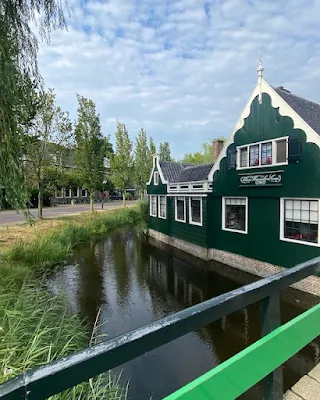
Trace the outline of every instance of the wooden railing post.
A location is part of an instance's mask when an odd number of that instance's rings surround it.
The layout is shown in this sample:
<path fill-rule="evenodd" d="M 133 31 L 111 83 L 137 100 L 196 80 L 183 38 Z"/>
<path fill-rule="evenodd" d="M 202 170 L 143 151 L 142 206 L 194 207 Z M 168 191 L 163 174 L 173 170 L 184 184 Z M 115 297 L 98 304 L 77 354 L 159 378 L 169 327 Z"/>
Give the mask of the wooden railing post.
<path fill-rule="evenodd" d="M 266 336 L 267 335 L 276 329 L 281 325 L 280 298 L 280 294 L 278 293 L 261 300 L 261 336 Z M 264 400 L 283 400 L 283 375 L 282 366 L 281 366 L 275 370 L 264 379 Z M 272 357 L 272 354 L 269 355 Z"/>

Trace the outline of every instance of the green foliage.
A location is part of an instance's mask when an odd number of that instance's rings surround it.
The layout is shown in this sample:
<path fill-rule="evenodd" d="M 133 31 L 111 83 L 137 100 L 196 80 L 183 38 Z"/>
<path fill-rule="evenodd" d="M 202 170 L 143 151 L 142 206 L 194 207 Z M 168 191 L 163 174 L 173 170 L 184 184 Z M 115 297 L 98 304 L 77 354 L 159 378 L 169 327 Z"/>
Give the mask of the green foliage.
<path fill-rule="evenodd" d="M 156 154 L 156 146 L 152 137 L 150 135 L 149 140 L 149 148 L 151 155 L 152 156 Z"/>
<path fill-rule="evenodd" d="M 6 286 L 1 284 L 0 291 L 0 383 L 1 383 L 36 366 L 43 365 L 51 361 L 56 360 L 83 349 L 89 344 L 88 334 L 79 317 L 68 313 L 65 304 L 60 300 L 48 294 L 44 287 L 31 283 L 18 286 L 12 282 L 6 282 Z M 127 398 L 127 389 L 122 389 L 117 378 L 109 371 L 87 382 L 82 383 L 73 388 L 52 397 L 52 400 L 77 400 L 81 398 L 92 399 L 102 398 L 123 399 Z M 95 327 L 93 334 L 95 336 Z"/>
<path fill-rule="evenodd" d="M 171 153 L 169 144 L 166 140 L 166 142 L 160 143 L 159 150 L 159 156 L 161 161 L 169 161 L 167 162 L 173 161 L 173 158 L 171 157 Z"/>
<path fill-rule="evenodd" d="M 145 226 L 146 228 L 148 223 L 149 217 L 149 206 L 148 201 L 147 199 L 143 199 L 141 200 L 140 200 L 137 206 L 139 208 L 142 219 Z"/>
<path fill-rule="evenodd" d="M 132 178 L 133 167 L 132 146 L 126 127 L 124 124 L 118 121 L 117 123 L 116 140 L 116 145 L 114 154 L 112 154 L 110 159 L 111 175 L 111 179 L 116 188 L 124 192 L 129 185 Z"/>
<path fill-rule="evenodd" d="M 204 164 L 213 162 L 212 155 L 212 141 L 208 141 L 210 142 L 203 143 L 202 146 L 202 151 L 193 153 L 186 153 L 184 157 L 181 161 L 183 163 L 187 163 Z"/>
<path fill-rule="evenodd" d="M 202 144 L 202 149 L 200 152 L 190 153 L 186 153 L 184 157 L 181 161 L 183 163 L 189 163 L 202 164 L 211 163 L 216 160 L 213 160 L 213 155 L 212 140 L 209 141 Z M 224 137 L 220 137 L 216 139 L 225 140 L 225 138 Z"/>
<path fill-rule="evenodd" d="M 38 0 L 28 1 L 2 0 L 0 6 L 0 134 L 0 187 L 6 187 L 6 197 L 12 207 L 25 209 L 28 197 L 21 164 L 24 130 L 29 127 L 34 115 L 34 107 L 33 96 L 35 89 L 41 85 L 41 81 L 37 66 L 38 37 L 32 30 L 31 26 L 39 28 L 41 38 L 49 39 L 51 28 L 65 27 L 62 5 L 60 0 Z M 33 24 L 36 19 L 38 24 Z"/>
<path fill-rule="evenodd" d="M 104 234 L 114 229 L 129 226 L 135 226 L 142 222 L 142 216 L 138 207 L 132 207 L 130 208 L 117 210 L 113 212 L 101 213 L 96 213 L 90 218 L 83 217 L 81 224 L 68 223 L 62 228 L 50 232 L 46 235 L 38 237 L 36 241 L 30 243 L 26 242 L 18 242 L 14 244 L 7 255 L 8 261 L 22 263 L 37 269 L 43 270 L 56 264 L 70 255 L 74 246 L 89 240 L 95 235 L 100 234 Z"/>
<path fill-rule="evenodd" d="M 52 167 L 64 165 L 68 156 L 67 151 L 71 141 L 72 127 L 71 121 L 68 113 L 63 111 L 56 104 L 54 91 L 50 89 L 46 92 L 41 93 L 38 97 L 38 106 L 32 126 L 28 129 L 24 138 L 24 142 L 25 160 L 24 167 L 26 179 L 30 186 L 37 187 L 39 192 L 38 216 L 42 218 L 42 208 L 43 194 L 47 172 L 51 173 L 51 177 L 49 177 L 49 184 L 52 177 Z"/>
<path fill-rule="evenodd" d="M 128 200 L 133 200 L 133 196 L 130 192 L 126 192 L 125 195 L 125 199 Z"/>
<path fill-rule="evenodd" d="M 136 142 L 134 154 L 134 181 L 135 187 L 142 198 L 146 185 L 146 184 L 149 179 L 150 173 L 152 166 L 152 155 L 151 151 L 148 146 L 147 135 L 145 131 L 141 128 L 136 138 Z"/>
<path fill-rule="evenodd" d="M 96 111 L 95 103 L 90 99 L 77 95 L 79 105 L 78 106 L 78 117 L 75 129 L 75 138 L 76 142 L 75 155 L 75 164 L 77 168 L 77 172 L 83 185 L 89 191 L 91 199 L 91 210 L 93 206 L 92 200 L 94 195 L 94 192 L 100 188 L 105 177 L 105 168 L 104 164 L 105 158 L 112 152 L 112 148 L 107 138 L 103 137 L 101 130 L 100 118 Z"/>

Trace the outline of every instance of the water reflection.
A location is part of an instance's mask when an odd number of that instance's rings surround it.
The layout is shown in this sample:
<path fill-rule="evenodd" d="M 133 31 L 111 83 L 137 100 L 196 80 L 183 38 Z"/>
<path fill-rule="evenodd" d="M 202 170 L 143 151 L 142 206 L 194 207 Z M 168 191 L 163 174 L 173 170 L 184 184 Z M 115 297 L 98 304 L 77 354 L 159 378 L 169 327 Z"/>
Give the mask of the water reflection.
<path fill-rule="evenodd" d="M 205 262 L 200 268 L 192 268 L 193 262 L 190 256 L 188 263 L 163 251 L 148 245 L 144 236 L 138 232 L 117 232 L 102 240 L 92 242 L 79 248 L 71 265 L 61 268 L 48 282 L 49 289 L 56 294 L 65 293 L 71 311 L 79 313 L 93 325 L 97 311 L 101 306 L 101 332 L 110 338 L 139 327 L 218 295 L 234 289 L 240 285 L 231 279 L 213 272 L 207 271 Z M 159 399 L 189 382 L 256 341 L 260 336 L 259 305 L 256 304 L 173 341 L 124 365 L 124 377 L 130 380 L 130 394 L 132 399 Z M 286 388 L 291 385 L 311 368 L 319 358 L 319 343 L 315 341 L 288 362 L 284 371 Z M 291 305 L 286 304 L 281 308 L 284 322 L 301 312 Z M 257 399 L 262 398 L 261 389 L 258 385 L 242 398 Z"/>

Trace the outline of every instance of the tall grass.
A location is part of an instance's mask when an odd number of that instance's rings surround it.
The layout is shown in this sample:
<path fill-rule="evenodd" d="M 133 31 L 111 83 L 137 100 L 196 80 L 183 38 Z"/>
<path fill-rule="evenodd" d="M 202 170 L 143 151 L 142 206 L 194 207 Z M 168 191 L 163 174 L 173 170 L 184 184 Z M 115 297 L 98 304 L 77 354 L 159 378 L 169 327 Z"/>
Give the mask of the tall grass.
<path fill-rule="evenodd" d="M 66 223 L 57 229 L 54 229 L 46 234 L 38 237 L 35 241 L 30 242 L 20 241 L 16 242 L 10 249 L 7 255 L 9 261 L 24 263 L 25 264 L 41 270 L 57 263 L 69 256 L 75 246 L 91 239 L 96 235 L 101 235 L 117 228 L 135 226 L 143 223 L 142 209 L 143 205 L 135 207 L 117 210 L 106 213 L 96 213 L 92 215 L 84 216 L 83 219 L 70 220 L 66 219 Z"/>
<path fill-rule="evenodd" d="M 62 301 L 49 295 L 44 288 L 30 284 L 25 284 L 19 288 L 12 283 L 1 287 L 0 294 L 0 383 L 5 381 L 32 368 L 66 356 L 87 346 L 92 343 L 92 336 L 89 342 L 87 333 L 78 317 L 67 314 L 66 309 Z M 118 379 L 109 371 L 99 376 L 60 394 L 53 396 L 52 399 L 69 399 L 125 399 L 127 395 L 127 388 L 123 389 Z"/>
<path fill-rule="evenodd" d="M 91 239 L 96 235 L 102 235 L 114 229 L 139 225 L 145 223 L 146 205 L 143 201 L 137 206 L 106 213 L 85 214 L 75 217 L 60 218 L 63 222 L 38 236 L 33 240 L 20 240 L 9 246 L 8 252 L 0 254 L 0 273 L 1 277 L 0 286 L 0 383 L 5 381 L 32 368 L 63 357 L 86 347 L 96 342 L 97 338 L 96 327 L 90 340 L 88 333 L 80 319 L 67 313 L 63 300 L 51 296 L 38 280 L 34 281 L 35 273 L 44 272 L 51 266 L 60 262 L 71 254 L 74 246 Z M 55 400 L 98 399 L 118 400 L 127 398 L 127 388 L 123 388 L 120 382 L 120 376 L 116 377 L 109 371 L 58 395 L 51 397 Z"/>

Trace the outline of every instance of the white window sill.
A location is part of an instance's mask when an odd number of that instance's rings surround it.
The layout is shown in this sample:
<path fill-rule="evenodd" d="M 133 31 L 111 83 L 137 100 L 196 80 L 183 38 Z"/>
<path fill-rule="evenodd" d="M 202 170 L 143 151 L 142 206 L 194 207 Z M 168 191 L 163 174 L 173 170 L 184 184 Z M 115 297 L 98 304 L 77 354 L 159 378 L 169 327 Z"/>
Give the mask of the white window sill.
<path fill-rule="evenodd" d="M 202 226 L 203 225 L 201 221 L 201 223 L 199 222 L 194 222 L 190 220 L 189 219 L 189 224 L 198 226 Z"/>
<path fill-rule="evenodd" d="M 166 217 L 167 216 L 159 216 L 161 215 L 157 216 L 161 219 L 164 219 L 165 221 Z"/>
<path fill-rule="evenodd" d="M 222 228 L 222 230 L 235 233 L 247 234 L 247 231 L 237 230 L 236 229 Z"/>
<path fill-rule="evenodd" d="M 298 240 L 286 238 L 284 237 L 280 237 L 280 240 L 283 241 L 294 243 L 302 245 L 317 247 L 320 247 L 320 243 L 308 242 L 302 240 Z"/>
<path fill-rule="evenodd" d="M 156 213 L 155 215 L 153 214 L 152 214 L 148 214 L 152 217 L 157 217 Z"/>
<path fill-rule="evenodd" d="M 276 167 L 281 166 L 288 165 L 288 162 L 284 162 L 282 163 L 274 164 L 270 164 L 254 166 L 238 167 L 237 166 L 237 170 L 241 170 L 254 169 L 263 168 Z"/>
<path fill-rule="evenodd" d="M 186 219 L 182 220 L 180 220 L 176 218 L 175 221 L 177 222 L 186 223 Z"/>

